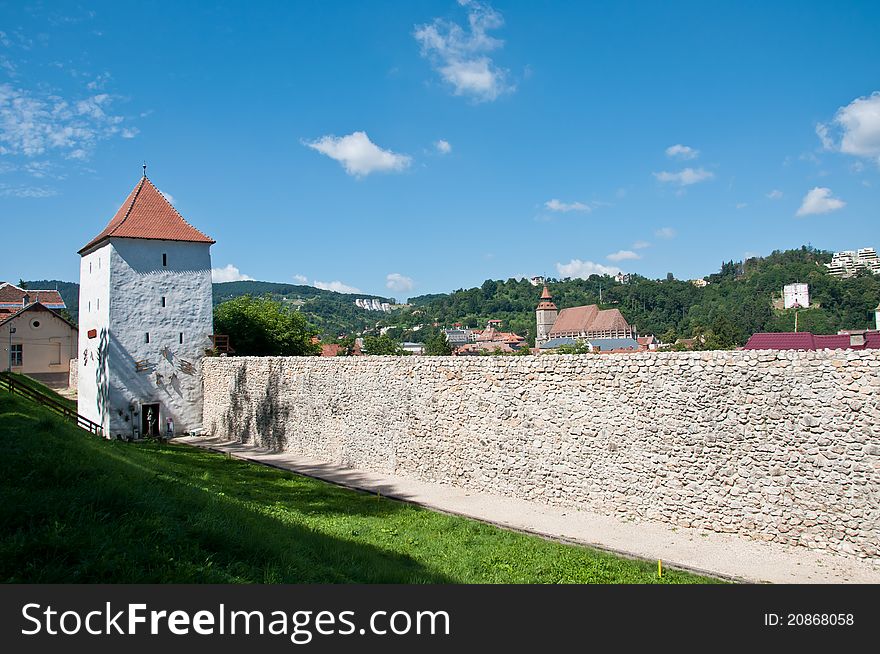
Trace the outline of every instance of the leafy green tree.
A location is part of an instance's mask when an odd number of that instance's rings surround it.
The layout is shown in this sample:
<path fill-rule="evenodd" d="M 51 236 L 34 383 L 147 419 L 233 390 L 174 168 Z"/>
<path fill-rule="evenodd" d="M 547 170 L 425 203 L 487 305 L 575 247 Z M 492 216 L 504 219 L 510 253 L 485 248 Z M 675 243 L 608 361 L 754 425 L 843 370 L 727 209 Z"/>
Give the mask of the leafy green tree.
<path fill-rule="evenodd" d="M 365 336 L 363 350 L 366 355 L 402 355 L 406 354 L 399 342 L 387 335 L 379 336 Z"/>
<path fill-rule="evenodd" d="M 437 333 L 428 338 L 425 344 L 425 354 L 432 356 L 447 356 L 452 354 L 452 348 L 445 335 L 442 331 L 438 331 Z"/>
<path fill-rule="evenodd" d="M 589 345 L 585 340 L 579 339 L 573 344 L 566 344 L 562 345 L 553 351 L 554 354 L 591 354 Z"/>
<path fill-rule="evenodd" d="M 246 295 L 219 304 L 214 311 L 214 327 L 216 333 L 228 335 L 236 354 L 248 356 L 269 356 L 273 355 L 294 356 L 316 355 L 320 353 L 320 345 L 312 343 L 312 339 L 318 332 L 312 328 L 301 314 L 268 296 L 256 297 Z"/>

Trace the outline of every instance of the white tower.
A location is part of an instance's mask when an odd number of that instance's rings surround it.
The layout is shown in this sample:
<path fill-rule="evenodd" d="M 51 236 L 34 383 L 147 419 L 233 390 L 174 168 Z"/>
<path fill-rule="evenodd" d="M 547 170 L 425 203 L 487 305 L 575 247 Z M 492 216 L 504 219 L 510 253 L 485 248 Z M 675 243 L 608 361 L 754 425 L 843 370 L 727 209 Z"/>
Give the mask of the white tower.
<path fill-rule="evenodd" d="M 172 418 L 176 435 L 201 427 L 202 403 L 201 363 L 207 349 L 212 348 L 212 291 L 210 245 L 216 242 L 186 222 L 145 175 L 103 231 L 78 252 L 81 256 L 79 314 L 78 413 L 103 426 L 105 437 L 133 438 L 166 433 L 167 419 Z"/>
<path fill-rule="evenodd" d="M 536 309 L 536 320 L 537 324 L 535 344 L 538 347 L 549 339 L 549 335 L 556 321 L 558 313 L 557 306 L 552 302 L 552 297 L 547 286 L 545 285 L 541 296 L 541 300 Z"/>
<path fill-rule="evenodd" d="M 875 329 L 879 331 L 880 331 L 880 304 L 878 304 L 878 306 L 875 310 Z"/>

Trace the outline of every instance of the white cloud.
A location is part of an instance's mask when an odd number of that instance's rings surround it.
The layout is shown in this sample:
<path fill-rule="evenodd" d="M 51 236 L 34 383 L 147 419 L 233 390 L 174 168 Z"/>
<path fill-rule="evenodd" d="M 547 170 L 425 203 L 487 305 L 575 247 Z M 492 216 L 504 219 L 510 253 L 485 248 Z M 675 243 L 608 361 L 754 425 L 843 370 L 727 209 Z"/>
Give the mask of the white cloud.
<path fill-rule="evenodd" d="M 48 187 L 28 186 L 13 186 L 5 184 L 0 184 L 0 196 L 5 197 L 30 198 L 42 198 L 55 196 L 59 193 L 56 189 Z"/>
<path fill-rule="evenodd" d="M 814 214 L 822 214 L 841 209 L 846 205 L 846 202 L 837 198 L 831 196 L 832 191 L 828 188 L 822 187 L 815 187 L 808 192 L 803 199 L 802 204 L 796 213 L 797 216 L 802 216 Z"/>
<path fill-rule="evenodd" d="M 767 193 L 766 197 L 772 200 L 779 200 L 784 196 L 783 192 L 777 189 L 775 189 Z"/>
<path fill-rule="evenodd" d="M 225 267 L 219 268 L 212 268 L 212 281 L 216 283 L 238 281 L 244 281 L 253 280 L 253 278 L 247 275 L 243 275 L 237 267 L 231 264 L 227 264 Z"/>
<path fill-rule="evenodd" d="M 410 291 L 414 286 L 414 280 L 399 273 L 391 273 L 386 276 L 386 287 L 392 291 L 399 292 Z"/>
<path fill-rule="evenodd" d="M 713 173 L 702 168 L 686 168 L 679 172 L 665 172 L 653 173 L 656 179 L 663 183 L 674 183 L 683 186 L 687 186 L 711 179 L 715 176 Z"/>
<path fill-rule="evenodd" d="M 673 228 L 667 227 L 663 227 L 655 231 L 655 236 L 659 238 L 668 239 L 675 238 L 676 232 Z"/>
<path fill-rule="evenodd" d="M 79 100 L 67 100 L 48 91 L 33 92 L 7 84 L 0 84 L 0 154 L 33 157 L 53 151 L 72 159 L 87 159 L 98 142 L 122 133 L 126 128 L 121 127 L 124 117 L 110 113 L 112 97 L 105 93 L 88 96 Z"/>
<path fill-rule="evenodd" d="M 876 159 L 880 164 L 880 92 L 875 91 L 870 96 L 857 98 L 847 105 L 838 109 L 831 123 L 836 132 L 831 134 L 831 125 L 819 123 L 816 127 L 816 131 L 825 149 L 836 150 L 850 155 Z"/>
<path fill-rule="evenodd" d="M 637 250 L 640 249 L 644 249 L 649 247 L 652 245 L 648 242 L 643 240 L 640 240 L 633 243 L 632 248 Z"/>
<path fill-rule="evenodd" d="M 487 54 L 503 46 L 503 41 L 487 35 L 489 31 L 502 27 L 504 23 L 502 16 L 490 6 L 476 0 L 458 0 L 460 5 L 466 8 L 468 13 L 468 30 L 453 22 L 438 18 L 431 23 L 415 27 L 414 37 L 420 45 L 422 56 L 428 59 L 444 81 L 453 87 L 455 95 L 468 96 L 479 102 L 496 100 L 501 94 L 515 90 L 507 81 L 508 71 L 497 66 Z"/>
<path fill-rule="evenodd" d="M 365 176 L 375 172 L 401 171 L 409 166 L 411 162 L 411 157 L 380 148 L 373 143 L 365 132 L 359 131 L 342 137 L 329 135 L 312 142 L 305 142 L 305 145 L 341 163 L 348 174 L 357 177 Z"/>
<path fill-rule="evenodd" d="M 683 160 L 689 160 L 699 157 L 699 150 L 681 144 L 677 144 L 666 148 L 665 153 L 668 157 Z"/>
<path fill-rule="evenodd" d="M 361 290 L 355 287 L 346 284 L 338 280 L 330 282 L 324 282 L 315 280 L 313 284 L 314 287 L 324 290 L 334 291 L 340 293 L 346 293 L 350 294 L 355 293 L 361 293 Z"/>
<path fill-rule="evenodd" d="M 566 203 L 556 199 L 552 199 L 544 203 L 544 206 L 548 209 L 557 212 L 568 212 L 573 211 L 586 212 L 590 212 L 591 208 L 586 204 L 579 202 Z"/>
<path fill-rule="evenodd" d="M 627 260 L 637 260 L 643 257 L 639 254 L 630 250 L 618 250 L 620 251 L 607 255 L 606 258 L 610 260 L 615 262 Z"/>
<path fill-rule="evenodd" d="M 742 202 L 735 204 L 735 208 L 738 210 L 746 208 L 748 205 L 748 203 Z"/>
<path fill-rule="evenodd" d="M 163 196 L 169 203 L 173 205 L 175 201 L 174 196 L 169 193 L 160 190 L 160 192 Z"/>
<path fill-rule="evenodd" d="M 440 139 L 434 143 L 436 150 L 441 154 L 448 154 L 452 152 L 452 147 L 450 143 L 446 140 Z"/>
<path fill-rule="evenodd" d="M 556 268 L 560 277 L 564 278 L 568 277 L 586 279 L 593 275 L 613 275 L 622 271 L 618 268 L 613 266 L 607 266 L 589 261 L 582 261 L 578 259 L 573 259 L 566 264 L 556 263 Z"/>
<path fill-rule="evenodd" d="M 293 274 L 293 279 L 299 283 L 299 284 L 306 285 L 308 284 L 308 279 L 306 276 L 299 274 L 295 274 L 294 276 Z"/>

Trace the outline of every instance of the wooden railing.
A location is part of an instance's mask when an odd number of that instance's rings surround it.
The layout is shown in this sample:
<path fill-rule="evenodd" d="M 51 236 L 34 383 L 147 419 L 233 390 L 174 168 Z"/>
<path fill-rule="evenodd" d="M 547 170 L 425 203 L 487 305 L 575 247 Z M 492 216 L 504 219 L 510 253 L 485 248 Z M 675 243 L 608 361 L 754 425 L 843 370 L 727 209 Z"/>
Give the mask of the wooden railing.
<path fill-rule="evenodd" d="M 6 373 L 0 373 L 0 389 L 24 397 L 44 406 L 85 430 L 96 435 L 103 435 L 103 428 L 98 424 L 80 415 L 74 410 L 55 399 L 44 394 L 33 388 L 15 380 L 13 376 Z"/>

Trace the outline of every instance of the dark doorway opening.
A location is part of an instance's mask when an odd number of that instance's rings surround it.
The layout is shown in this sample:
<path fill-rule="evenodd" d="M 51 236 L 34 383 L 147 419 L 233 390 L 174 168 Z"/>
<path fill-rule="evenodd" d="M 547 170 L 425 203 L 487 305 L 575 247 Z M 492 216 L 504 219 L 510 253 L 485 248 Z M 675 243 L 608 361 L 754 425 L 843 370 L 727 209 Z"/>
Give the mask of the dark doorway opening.
<path fill-rule="evenodd" d="M 147 437 L 158 438 L 160 434 L 159 429 L 159 415 L 160 405 L 156 403 L 154 404 L 143 404 L 141 408 L 142 424 L 142 437 Z"/>

